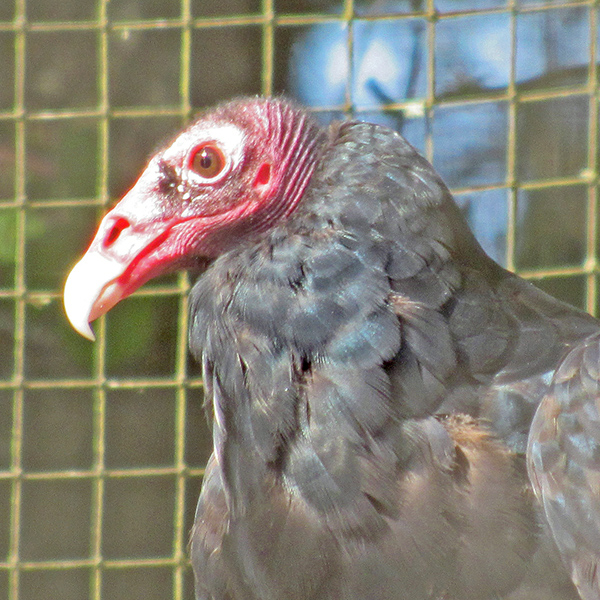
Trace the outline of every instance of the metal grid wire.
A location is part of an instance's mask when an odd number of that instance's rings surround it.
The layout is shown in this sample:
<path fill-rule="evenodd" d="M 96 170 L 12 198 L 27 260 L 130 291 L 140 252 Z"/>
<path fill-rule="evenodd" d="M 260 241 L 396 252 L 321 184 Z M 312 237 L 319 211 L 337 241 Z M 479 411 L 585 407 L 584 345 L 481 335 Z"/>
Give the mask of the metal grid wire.
<path fill-rule="evenodd" d="M 346 112 L 360 118 L 401 119 L 419 125 L 416 143 L 444 174 L 467 211 L 495 194 L 488 218 L 503 221 L 501 261 L 548 290 L 594 313 L 598 302 L 597 165 L 598 139 L 597 43 L 598 10 L 596 1 L 484 0 L 362 1 L 226 0 L 87 0 L 59 3 L 44 0 L 15 0 L 0 7 L 0 199 L 0 597 L 11 600 L 48 599 L 193 598 L 192 579 L 187 557 L 187 538 L 211 440 L 201 414 L 202 381 L 187 353 L 187 275 L 169 276 L 149 285 L 97 323 L 94 346 L 71 332 L 60 307 L 63 277 L 91 237 L 98 216 L 130 185 L 153 147 L 192 116 L 196 109 L 233 94 L 286 92 L 306 100 L 290 82 L 302 47 L 311 57 L 310 32 L 332 30 L 343 42 L 343 93 L 340 101 L 308 102 L 323 121 Z M 356 101 L 363 28 L 383 23 L 418 30 L 424 50 L 420 67 L 425 86 L 408 97 L 391 95 L 374 103 Z M 443 91 L 446 44 L 457 33 L 493 23 L 506 22 L 506 85 Z M 528 60 L 519 38 L 524 26 L 559 13 L 583 22 L 585 57 L 558 84 L 551 72 L 532 85 L 521 84 L 517 70 Z M 455 179 L 455 140 L 444 126 L 444 115 L 475 115 L 492 107 L 501 111 L 501 177 Z M 542 151 L 560 147 L 570 143 L 554 161 Z M 470 155 L 473 162 L 483 160 L 475 147 Z"/>

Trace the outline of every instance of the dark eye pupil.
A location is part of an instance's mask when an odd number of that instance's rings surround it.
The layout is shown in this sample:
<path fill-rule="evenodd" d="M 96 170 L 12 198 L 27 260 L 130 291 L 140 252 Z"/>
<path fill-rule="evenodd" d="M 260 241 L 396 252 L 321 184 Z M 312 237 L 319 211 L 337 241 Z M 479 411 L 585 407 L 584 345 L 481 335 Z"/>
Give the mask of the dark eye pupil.
<path fill-rule="evenodd" d="M 203 169 L 210 169 L 210 166 L 211 168 L 213 162 L 213 158 L 211 154 L 207 149 L 203 149 L 200 153 L 200 167 Z"/>
<path fill-rule="evenodd" d="M 222 152 L 217 146 L 210 145 L 199 148 L 192 157 L 190 165 L 192 170 L 197 174 L 204 178 L 209 179 L 216 177 L 224 169 L 226 162 Z"/>

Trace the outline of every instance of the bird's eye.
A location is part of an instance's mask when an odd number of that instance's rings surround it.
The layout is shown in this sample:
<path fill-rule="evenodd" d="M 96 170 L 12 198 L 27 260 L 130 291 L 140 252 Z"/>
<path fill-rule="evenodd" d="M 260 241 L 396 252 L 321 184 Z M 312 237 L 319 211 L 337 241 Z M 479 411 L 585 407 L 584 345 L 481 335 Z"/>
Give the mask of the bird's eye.
<path fill-rule="evenodd" d="M 224 169 L 227 162 L 223 153 L 215 144 L 207 144 L 196 149 L 191 158 L 190 163 L 190 167 L 196 174 L 205 179 L 212 179 L 218 176 Z"/>

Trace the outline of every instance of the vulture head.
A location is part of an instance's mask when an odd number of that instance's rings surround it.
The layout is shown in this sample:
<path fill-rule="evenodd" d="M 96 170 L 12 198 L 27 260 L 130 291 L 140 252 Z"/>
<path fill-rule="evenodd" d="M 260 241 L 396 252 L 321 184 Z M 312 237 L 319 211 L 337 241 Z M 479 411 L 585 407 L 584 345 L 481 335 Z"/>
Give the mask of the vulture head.
<path fill-rule="evenodd" d="M 65 285 L 64 300 L 66 313 L 74 328 L 88 339 L 95 339 L 89 323 L 105 313 L 151 278 L 174 270 L 190 268 L 229 249 L 242 238 L 268 229 L 294 211 L 317 163 L 322 131 L 302 110 L 281 99 L 245 98 L 229 102 L 200 117 L 151 158 L 145 170 L 132 188 L 103 219 L 87 252 L 72 270 Z"/>

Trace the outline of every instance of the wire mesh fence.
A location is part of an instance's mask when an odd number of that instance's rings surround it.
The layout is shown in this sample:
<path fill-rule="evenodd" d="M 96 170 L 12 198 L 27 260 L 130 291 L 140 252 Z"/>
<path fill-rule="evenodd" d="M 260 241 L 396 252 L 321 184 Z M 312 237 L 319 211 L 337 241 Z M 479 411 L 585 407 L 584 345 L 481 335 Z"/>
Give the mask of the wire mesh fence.
<path fill-rule="evenodd" d="M 185 548 L 211 439 L 201 411 L 202 385 L 198 368 L 187 355 L 187 275 L 166 276 L 145 287 L 96 325 L 97 343 L 91 344 L 71 331 L 62 312 L 61 290 L 65 274 L 89 241 L 101 212 L 127 190 L 152 150 L 203 107 L 238 94 L 286 93 L 308 105 L 323 122 L 347 115 L 393 125 L 430 158 L 452 188 L 485 249 L 501 263 L 531 279 L 547 291 L 594 313 L 598 305 L 597 162 L 598 156 L 597 7 L 596 1 L 484 0 L 130 0 L 6 0 L 0 4 L 0 552 L 0 597 L 10 599 L 191 599 L 194 591 Z"/>

